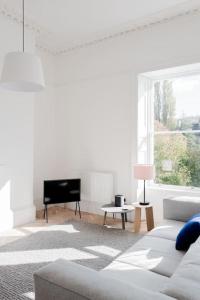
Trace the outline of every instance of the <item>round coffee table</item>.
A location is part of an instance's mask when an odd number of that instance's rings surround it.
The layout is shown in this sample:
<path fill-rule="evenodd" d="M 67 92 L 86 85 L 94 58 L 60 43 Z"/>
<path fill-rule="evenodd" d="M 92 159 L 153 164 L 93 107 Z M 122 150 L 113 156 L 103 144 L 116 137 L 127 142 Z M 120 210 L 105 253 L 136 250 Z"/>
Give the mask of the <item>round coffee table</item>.
<path fill-rule="evenodd" d="M 103 225 L 106 225 L 106 221 L 107 213 L 110 213 L 114 215 L 117 214 L 121 214 L 122 225 L 122 229 L 125 230 L 125 222 L 127 222 L 127 213 L 131 212 L 135 209 L 134 206 L 130 205 L 125 205 L 122 207 L 115 207 L 113 203 L 105 205 L 101 208 L 104 212 L 104 220 Z"/>

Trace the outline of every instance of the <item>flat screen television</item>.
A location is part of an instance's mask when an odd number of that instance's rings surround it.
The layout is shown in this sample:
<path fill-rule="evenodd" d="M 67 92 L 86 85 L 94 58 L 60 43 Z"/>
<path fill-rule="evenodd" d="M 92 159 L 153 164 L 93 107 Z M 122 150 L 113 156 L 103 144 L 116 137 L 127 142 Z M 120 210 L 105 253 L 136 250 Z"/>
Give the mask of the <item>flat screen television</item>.
<path fill-rule="evenodd" d="M 80 198 L 81 192 L 81 180 L 79 179 L 64 179 L 60 180 L 45 180 L 44 183 L 44 203 L 45 205 L 52 204 L 64 203 L 73 202 L 79 202 L 81 197 Z"/>

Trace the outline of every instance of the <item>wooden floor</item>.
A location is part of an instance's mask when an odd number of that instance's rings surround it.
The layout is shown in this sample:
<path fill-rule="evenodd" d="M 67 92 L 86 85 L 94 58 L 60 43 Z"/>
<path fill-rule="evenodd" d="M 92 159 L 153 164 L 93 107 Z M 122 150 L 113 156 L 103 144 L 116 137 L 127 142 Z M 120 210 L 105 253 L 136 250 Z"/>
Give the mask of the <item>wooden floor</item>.
<path fill-rule="evenodd" d="M 44 224 L 46 223 L 43 216 L 43 210 L 37 212 L 37 222 L 41 224 L 41 223 L 48 226 L 48 225 L 53 224 L 61 224 L 65 221 L 73 220 L 77 220 L 99 225 L 103 226 L 103 216 L 101 215 L 85 212 L 81 212 L 81 218 L 80 220 L 79 214 L 75 215 L 75 211 L 67 208 L 57 207 L 53 207 L 49 209 L 49 219 L 48 224 Z M 122 224 L 121 219 L 116 218 L 114 219 L 111 217 L 107 216 L 106 221 L 106 226 L 115 228 L 122 229 Z M 134 223 L 130 222 L 126 222 L 126 230 L 130 231 L 134 233 Z M 147 230 L 146 227 L 146 222 L 142 222 L 141 225 L 141 231 L 143 232 Z"/>
<path fill-rule="evenodd" d="M 67 208 L 57 207 L 50 207 L 49 210 L 49 219 L 48 223 L 44 220 L 43 215 L 43 211 L 37 211 L 36 217 L 36 221 L 32 223 L 9 230 L 10 231 L 0 232 L 0 246 L 31 234 L 38 231 L 43 230 L 44 227 L 58 224 L 62 224 L 66 221 L 75 220 L 96 224 L 103 226 L 103 216 L 95 214 L 84 212 L 80 213 L 82 214 L 81 220 L 78 213 L 75 217 L 75 211 Z M 122 231 L 122 224 L 120 219 L 114 219 L 110 217 L 107 217 L 107 225 L 105 226 L 117 228 Z M 130 222 L 126 222 L 126 230 L 134 233 L 134 223 Z M 146 232 L 146 222 L 142 222 L 141 232 Z"/>

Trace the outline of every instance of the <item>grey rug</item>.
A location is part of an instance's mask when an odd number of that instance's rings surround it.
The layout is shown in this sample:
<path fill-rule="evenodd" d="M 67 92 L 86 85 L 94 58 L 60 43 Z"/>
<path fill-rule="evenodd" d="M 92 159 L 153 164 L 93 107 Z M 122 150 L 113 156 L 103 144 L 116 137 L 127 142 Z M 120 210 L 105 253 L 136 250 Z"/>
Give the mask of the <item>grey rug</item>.
<path fill-rule="evenodd" d="M 40 229 L 39 231 L 26 237 L 10 243 L 4 246 L 0 247 L 0 300 L 34 299 L 33 274 L 36 270 L 61 257 L 96 270 L 100 270 L 105 267 L 115 259 L 119 255 L 136 242 L 141 236 L 123 230 L 107 228 L 97 225 L 85 223 L 81 221 L 72 221 L 62 225 L 54 225 Z"/>

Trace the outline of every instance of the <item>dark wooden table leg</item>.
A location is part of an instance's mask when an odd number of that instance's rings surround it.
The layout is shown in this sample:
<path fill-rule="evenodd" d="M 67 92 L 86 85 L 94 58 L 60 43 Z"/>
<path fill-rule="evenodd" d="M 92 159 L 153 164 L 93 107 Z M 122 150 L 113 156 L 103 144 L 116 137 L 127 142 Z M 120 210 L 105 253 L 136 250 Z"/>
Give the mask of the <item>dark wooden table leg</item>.
<path fill-rule="evenodd" d="M 103 225 L 106 225 L 106 220 L 107 212 L 105 210 L 104 216 L 104 220 Z"/>
<path fill-rule="evenodd" d="M 124 213 L 121 213 L 122 223 L 122 229 L 125 230 L 125 218 Z"/>
<path fill-rule="evenodd" d="M 77 200 L 76 202 L 76 206 L 75 211 L 75 216 L 77 213 Z"/>
<path fill-rule="evenodd" d="M 46 204 L 45 207 L 45 213 L 46 219 L 46 223 L 48 223 L 48 208 Z"/>
<path fill-rule="evenodd" d="M 81 218 L 80 203 L 80 201 L 78 201 L 79 214 L 80 218 Z"/>
<path fill-rule="evenodd" d="M 128 222 L 127 217 L 127 213 L 125 213 L 125 222 Z"/>

